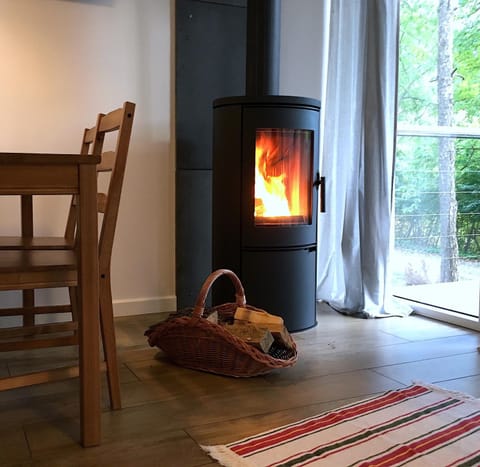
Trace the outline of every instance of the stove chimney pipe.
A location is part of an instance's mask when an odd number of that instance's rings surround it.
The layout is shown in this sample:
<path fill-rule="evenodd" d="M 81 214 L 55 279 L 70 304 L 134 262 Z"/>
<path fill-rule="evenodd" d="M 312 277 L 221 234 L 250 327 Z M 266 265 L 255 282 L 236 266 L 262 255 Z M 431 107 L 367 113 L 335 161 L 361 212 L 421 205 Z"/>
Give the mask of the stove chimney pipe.
<path fill-rule="evenodd" d="M 279 67 L 280 45 L 280 0 L 248 0 L 247 5 L 247 46 L 246 69 L 246 96 L 278 95 L 279 89 Z"/>

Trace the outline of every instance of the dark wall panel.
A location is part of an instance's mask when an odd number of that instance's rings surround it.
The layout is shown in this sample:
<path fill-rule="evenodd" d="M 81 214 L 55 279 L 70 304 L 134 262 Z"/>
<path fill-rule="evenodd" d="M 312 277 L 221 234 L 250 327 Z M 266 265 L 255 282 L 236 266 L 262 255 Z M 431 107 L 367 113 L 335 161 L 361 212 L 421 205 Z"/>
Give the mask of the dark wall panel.
<path fill-rule="evenodd" d="M 234 6 L 188 0 L 181 0 L 176 3 L 176 119 L 177 169 L 212 169 L 211 149 L 212 135 L 212 103 L 215 98 L 233 95 L 243 95 L 245 86 L 245 27 L 246 17 L 245 8 Z"/>
<path fill-rule="evenodd" d="M 213 100 L 220 97 L 245 94 L 246 16 L 246 0 L 227 0 L 211 2 L 194 0 L 176 0 L 176 50 L 175 54 L 176 68 L 176 169 L 176 291 L 178 308 L 192 306 L 201 284 L 212 269 L 211 247 L 212 233 L 212 106 Z"/>
<path fill-rule="evenodd" d="M 199 290 L 204 280 L 211 271 L 211 264 L 212 250 L 211 246 L 212 202 L 212 170 L 187 170 L 177 171 L 176 183 L 177 201 L 176 240 L 176 283 L 177 307 L 182 308 L 193 306 Z"/>

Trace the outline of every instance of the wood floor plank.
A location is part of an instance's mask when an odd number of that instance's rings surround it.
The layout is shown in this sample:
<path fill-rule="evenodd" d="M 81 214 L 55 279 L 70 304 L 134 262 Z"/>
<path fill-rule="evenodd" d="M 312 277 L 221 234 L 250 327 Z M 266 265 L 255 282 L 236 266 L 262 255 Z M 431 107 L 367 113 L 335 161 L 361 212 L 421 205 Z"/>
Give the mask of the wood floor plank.
<path fill-rule="evenodd" d="M 0 378 L 8 376 L 9 374 L 7 363 L 0 363 Z"/>
<path fill-rule="evenodd" d="M 30 452 L 23 430 L 19 428 L 14 430 L 5 430 L 3 428 L 0 432 L 0 465 L 4 466 L 8 463 L 16 463 L 21 464 L 30 461 Z"/>
<path fill-rule="evenodd" d="M 129 467 L 145 465 L 163 467 L 198 466 L 211 464 L 211 460 L 192 438 L 182 431 L 169 431 L 159 435 L 154 432 L 145 434 L 142 438 L 138 438 L 105 444 L 95 448 L 84 449 L 74 446 L 70 446 L 52 451 L 33 451 L 34 466 L 43 467 L 53 467 L 76 466 L 89 467 L 108 466 Z"/>
<path fill-rule="evenodd" d="M 332 401 L 298 407 L 281 411 L 269 412 L 257 415 L 231 419 L 225 422 L 220 422 L 209 424 L 204 424 L 188 428 L 187 431 L 199 444 L 207 445 L 224 444 L 277 427 L 295 422 L 319 414 L 362 399 L 362 397 Z"/>
<path fill-rule="evenodd" d="M 388 318 L 375 320 L 379 331 L 392 334 L 398 337 L 408 340 L 425 341 L 430 339 L 434 339 L 471 334 L 475 332 L 470 330 L 417 315 L 411 315 L 403 318 Z"/>
<path fill-rule="evenodd" d="M 91 466 L 104 465 L 127 466 L 148 465 L 166 467 L 204 467 L 217 465 L 199 448 L 198 443 L 213 444 L 226 442 L 298 420 L 387 390 L 405 386 L 415 380 L 434 382 L 440 386 L 480 397 L 480 355 L 476 350 L 480 345 L 480 334 L 417 316 L 368 320 L 345 317 L 321 305 L 318 310 L 318 327 L 294 335 L 299 351 L 299 362 L 292 368 L 277 370 L 264 377 L 236 379 L 181 368 L 173 364 L 156 348 L 150 348 L 143 333 L 148 326 L 166 318 L 166 313 L 116 318 L 118 349 L 121 371 L 122 411 L 109 411 L 106 384 L 103 378 L 102 445 L 96 448 L 82 449 L 79 444 L 78 380 L 72 380 L 0 393 L 0 466 Z M 77 356 L 74 348 L 29 353 L 0 354 L 0 373 L 10 366 L 17 372 L 45 365 L 55 365 Z"/>
<path fill-rule="evenodd" d="M 430 383 L 475 376 L 480 374 L 480 355 L 475 350 L 469 353 L 425 360 L 377 368 L 376 372 L 404 384 L 410 384 L 412 380 Z"/>
<path fill-rule="evenodd" d="M 461 392 L 461 393 L 470 395 L 476 398 L 480 398 L 480 375 L 471 376 L 452 380 L 446 380 L 437 382 L 438 385 L 446 389 L 457 391 Z"/>
<path fill-rule="evenodd" d="M 287 378 L 293 380 L 301 379 L 307 375 L 311 377 L 345 372 L 393 365 L 469 353 L 480 344 L 480 333 L 428 340 L 428 346 L 424 341 L 404 342 L 400 344 L 388 345 L 380 348 L 360 345 L 347 351 L 325 350 L 325 345 L 315 344 L 305 345 L 299 349 L 299 359 L 296 365 L 282 373 L 282 378 Z"/>

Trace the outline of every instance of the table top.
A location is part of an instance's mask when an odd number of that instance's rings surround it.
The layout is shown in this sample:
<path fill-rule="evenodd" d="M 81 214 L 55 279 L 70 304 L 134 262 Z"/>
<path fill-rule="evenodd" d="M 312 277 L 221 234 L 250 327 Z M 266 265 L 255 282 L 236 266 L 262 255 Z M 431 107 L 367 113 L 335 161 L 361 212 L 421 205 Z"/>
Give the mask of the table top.
<path fill-rule="evenodd" d="M 32 153 L 10 152 L 0 152 L 0 164 L 3 165 L 50 165 L 97 164 L 102 160 L 100 156 L 73 154 L 43 153 Z"/>
<path fill-rule="evenodd" d="M 101 160 L 100 156 L 72 154 L 21 153 L 7 152 L 0 152 L 0 195 L 63 194 L 77 194 L 79 190 L 79 172 L 82 167 L 90 167 L 95 172 L 95 167 Z"/>

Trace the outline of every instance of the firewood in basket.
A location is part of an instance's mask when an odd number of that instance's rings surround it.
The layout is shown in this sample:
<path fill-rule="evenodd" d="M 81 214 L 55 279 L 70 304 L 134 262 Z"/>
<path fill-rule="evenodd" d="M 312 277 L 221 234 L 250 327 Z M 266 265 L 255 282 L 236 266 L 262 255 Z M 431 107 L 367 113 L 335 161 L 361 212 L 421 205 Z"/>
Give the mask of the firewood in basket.
<path fill-rule="evenodd" d="M 234 320 L 240 320 L 247 321 L 251 323 L 270 324 L 283 324 L 283 319 L 279 316 L 271 314 L 263 310 L 252 310 L 247 308 L 241 307 L 237 307 L 234 316 Z"/>
<path fill-rule="evenodd" d="M 274 339 L 271 333 L 268 329 L 259 327 L 252 324 L 245 324 L 236 323 L 232 324 L 224 325 L 225 330 L 247 343 L 257 348 L 267 354 L 274 341 Z"/>
<path fill-rule="evenodd" d="M 288 348 L 293 348 L 293 341 L 287 329 L 284 325 L 283 319 L 279 316 L 273 315 L 263 310 L 252 310 L 241 307 L 237 307 L 234 317 L 236 323 L 252 323 L 260 327 L 267 328 L 272 334 L 277 343 Z"/>
<path fill-rule="evenodd" d="M 206 316 L 206 320 L 214 324 L 218 324 L 218 311 L 214 310 L 216 311 L 214 311 Z"/>

